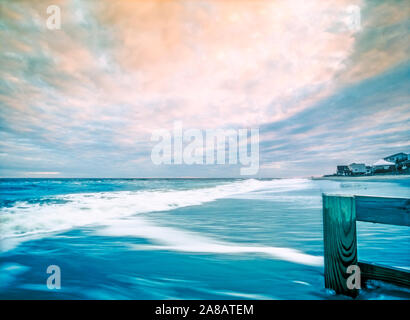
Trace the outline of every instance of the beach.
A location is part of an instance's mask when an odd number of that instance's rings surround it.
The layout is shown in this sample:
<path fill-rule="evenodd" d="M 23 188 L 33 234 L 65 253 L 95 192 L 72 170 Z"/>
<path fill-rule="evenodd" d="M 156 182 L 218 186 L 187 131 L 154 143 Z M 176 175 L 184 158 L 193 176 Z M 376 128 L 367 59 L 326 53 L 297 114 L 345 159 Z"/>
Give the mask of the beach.
<path fill-rule="evenodd" d="M 410 180 L 410 175 L 374 175 L 372 176 L 331 176 L 313 177 L 310 179 L 315 180 L 322 180 L 341 181 L 361 181 L 378 182 L 389 181 L 406 180 Z"/>
<path fill-rule="evenodd" d="M 328 179 L 133 179 L 0 179 L 0 221 L 1 227 L 0 280 L 0 298 L 7 299 L 278 299 L 345 299 L 324 288 L 323 269 L 322 193 L 352 194 L 409 197 L 409 181 L 405 179 L 384 179 L 378 182 L 352 178 L 339 181 Z M 410 267 L 409 236 L 407 228 L 358 222 L 358 242 L 360 259 L 403 268 Z M 409 299 L 409 291 L 379 283 L 370 290 L 362 290 L 359 299 Z M 57 291 L 48 290 L 46 285 L 47 269 L 52 264 L 61 268 L 61 289 Z"/>

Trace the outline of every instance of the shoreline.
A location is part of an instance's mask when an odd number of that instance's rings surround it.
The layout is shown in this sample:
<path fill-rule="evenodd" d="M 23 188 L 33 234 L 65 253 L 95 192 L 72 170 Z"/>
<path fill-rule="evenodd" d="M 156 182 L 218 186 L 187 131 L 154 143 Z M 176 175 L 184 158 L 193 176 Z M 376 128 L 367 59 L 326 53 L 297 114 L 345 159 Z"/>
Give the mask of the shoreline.
<path fill-rule="evenodd" d="M 312 180 L 324 180 L 343 181 L 375 181 L 398 180 L 402 180 L 409 179 L 410 181 L 410 175 L 375 175 L 373 176 L 333 176 L 323 177 L 325 176 L 319 177 L 311 177 Z"/>

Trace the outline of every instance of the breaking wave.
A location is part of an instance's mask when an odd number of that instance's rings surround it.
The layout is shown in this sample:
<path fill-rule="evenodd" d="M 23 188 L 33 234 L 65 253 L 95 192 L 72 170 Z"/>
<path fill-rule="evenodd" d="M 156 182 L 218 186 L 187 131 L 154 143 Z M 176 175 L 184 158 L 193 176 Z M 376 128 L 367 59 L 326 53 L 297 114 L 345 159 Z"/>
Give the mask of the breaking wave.
<path fill-rule="evenodd" d="M 25 241 L 50 236 L 48 235 L 84 226 L 101 225 L 106 227 L 97 232 L 107 236 L 127 236 L 142 237 L 151 240 L 154 244 L 148 247 L 152 249 L 171 250 L 189 252 L 223 254 L 246 254 L 253 253 L 266 255 L 275 258 L 310 265 L 321 265 L 322 258 L 305 254 L 293 249 L 247 245 L 223 242 L 195 233 L 178 229 L 155 225 L 143 219 L 139 214 L 157 211 L 167 211 L 183 207 L 199 205 L 223 198 L 236 197 L 253 192 L 278 192 L 303 188 L 309 184 L 309 180 L 301 179 L 271 180 L 257 180 L 249 179 L 218 185 L 213 187 L 184 190 L 152 190 L 108 192 L 72 194 L 50 197 L 34 203 L 27 201 L 16 202 L 14 206 L 2 208 L 0 213 L 1 239 L 2 251 L 6 251 Z"/>

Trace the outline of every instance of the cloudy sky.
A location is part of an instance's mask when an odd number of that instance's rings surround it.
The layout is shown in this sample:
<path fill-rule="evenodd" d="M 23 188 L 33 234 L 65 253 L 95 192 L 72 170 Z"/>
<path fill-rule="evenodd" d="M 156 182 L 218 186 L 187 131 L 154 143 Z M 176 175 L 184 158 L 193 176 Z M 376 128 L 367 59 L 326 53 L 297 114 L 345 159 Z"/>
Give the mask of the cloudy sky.
<path fill-rule="evenodd" d="M 239 175 L 239 166 L 219 165 L 154 165 L 150 157 L 153 146 L 151 135 L 155 130 L 172 128 L 175 121 L 181 121 L 185 129 L 246 128 L 260 128 L 260 177 L 281 177 L 318 175 L 335 172 L 335 165 L 356 162 L 373 163 L 384 156 L 398 152 L 410 152 L 410 32 L 410 6 L 408 1 L 344 0 L 196 0 L 48 0 L 44 1 L 0 0 L 0 177 L 226 177 Z M 61 30 L 49 30 L 46 25 L 47 9 L 51 4 L 61 7 Z M 360 8 L 360 20 L 354 14 Z"/>

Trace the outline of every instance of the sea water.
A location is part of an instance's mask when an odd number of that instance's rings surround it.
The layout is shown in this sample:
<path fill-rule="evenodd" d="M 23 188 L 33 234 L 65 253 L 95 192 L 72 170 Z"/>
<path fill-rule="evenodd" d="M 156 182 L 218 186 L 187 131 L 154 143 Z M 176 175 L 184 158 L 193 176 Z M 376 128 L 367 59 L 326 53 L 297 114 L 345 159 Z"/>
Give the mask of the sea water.
<path fill-rule="evenodd" d="M 406 179 L 365 181 L 352 179 L 344 181 L 296 179 L 0 179 L 0 299 L 344 299 L 324 288 L 323 261 L 322 193 L 404 197 L 410 198 L 410 181 Z M 409 269 L 410 265 L 410 234 L 407 227 L 358 222 L 358 259 Z M 368 288 L 362 291 L 358 299 L 410 299 L 410 290 L 374 281 Z M 47 287 L 47 267 L 57 265 L 61 271 L 61 288 L 52 290 Z"/>

